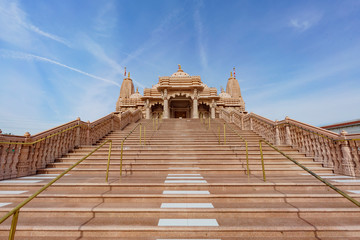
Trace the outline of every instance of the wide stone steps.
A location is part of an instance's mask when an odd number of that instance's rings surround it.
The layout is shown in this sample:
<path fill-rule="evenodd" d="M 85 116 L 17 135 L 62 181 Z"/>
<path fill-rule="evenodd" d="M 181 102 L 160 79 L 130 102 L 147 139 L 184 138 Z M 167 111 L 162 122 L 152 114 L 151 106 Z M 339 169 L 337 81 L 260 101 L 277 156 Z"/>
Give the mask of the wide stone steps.
<path fill-rule="evenodd" d="M 263 148 L 267 181 L 263 182 L 259 148 L 260 136 L 249 130 L 244 131 L 234 127 L 248 141 L 250 176 L 246 175 L 245 143 L 233 132 L 227 128 L 226 135 L 226 145 L 218 144 L 217 125 L 210 132 L 199 120 L 179 119 L 168 119 L 159 124 L 159 131 L 153 132 L 151 121 L 143 120 L 139 122 L 146 126 L 146 141 L 139 145 L 139 128 L 124 143 L 123 162 L 123 175 L 120 180 L 120 145 L 122 140 L 138 123 L 128 125 L 124 130 L 113 132 L 98 141 L 101 143 L 108 139 L 113 139 L 110 167 L 109 183 L 105 183 L 105 172 L 108 156 L 108 144 L 98 151 L 23 208 L 20 213 L 16 239 L 152 239 L 220 239 L 224 240 L 249 239 L 357 239 L 360 234 L 360 209 L 339 194 L 329 188 L 265 144 Z M 4 214 L 95 148 L 97 146 L 83 146 L 49 164 L 46 168 L 38 171 L 39 175 L 30 176 L 9 181 L 0 181 L 0 203 L 9 203 L 0 208 L 0 213 Z M 332 168 L 325 168 L 318 162 L 289 146 L 279 146 L 280 149 L 346 192 L 355 199 L 360 200 L 360 179 L 333 174 Z M 0 240 L 7 237 L 11 218 L 0 226 Z M 223 136 L 219 137 L 223 144 Z"/>

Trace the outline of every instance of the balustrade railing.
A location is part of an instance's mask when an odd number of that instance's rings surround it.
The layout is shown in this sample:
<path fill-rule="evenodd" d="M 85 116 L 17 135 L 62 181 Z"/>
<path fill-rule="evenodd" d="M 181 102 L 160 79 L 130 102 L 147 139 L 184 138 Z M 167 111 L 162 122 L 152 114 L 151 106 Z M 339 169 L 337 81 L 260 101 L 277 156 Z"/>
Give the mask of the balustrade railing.
<path fill-rule="evenodd" d="M 326 167 L 333 168 L 335 173 L 353 176 L 360 176 L 360 134 L 348 134 L 345 132 L 338 134 L 318 127 L 312 126 L 286 117 L 283 121 L 273 121 L 253 113 L 247 114 L 243 114 L 235 111 L 229 112 L 222 109 L 219 116 L 227 122 L 232 122 L 244 130 L 253 130 L 267 141 L 275 145 L 289 145 L 297 148 L 301 152 L 315 159 L 315 161 L 321 162 Z"/>
<path fill-rule="evenodd" d="M 91 123 L 82 121 L 78 119 L 62 125 L 32 136 L 28 132 L 24 136 L 2 135 L 0 130 L 0 179 L 7 179 L 31 175 L 36 173 L 37 170 L 43 168 L 48 164 L 54 162 L 55 159 L 60 157 L 70 151 L 82 145 L 91 145 L 95 143 L 107 134 L 116 129 L 121 129 L 130 123 L 141 119 L 142 115 L 140 109 L 133 112 L 129 111 L 121 114 L 117 112 L 112 113 L 102 118 Z"/>

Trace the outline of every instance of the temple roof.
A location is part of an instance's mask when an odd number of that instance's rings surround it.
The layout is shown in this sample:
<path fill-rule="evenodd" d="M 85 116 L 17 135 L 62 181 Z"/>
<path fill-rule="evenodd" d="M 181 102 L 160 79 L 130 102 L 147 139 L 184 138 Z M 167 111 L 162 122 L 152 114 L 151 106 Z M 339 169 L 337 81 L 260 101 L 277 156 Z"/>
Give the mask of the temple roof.
<path fill-rule="evenodd" d="M 189 74 L 184 72 L 181 68 L 181 66 L 179 63 L 178 67 L 179 67 L 177 72 L 173 73 L 171 76 L 171 77 L 175 77 L 177 78 L 181 77 L 185 77 L 189 78 L 190 76 Z"/>

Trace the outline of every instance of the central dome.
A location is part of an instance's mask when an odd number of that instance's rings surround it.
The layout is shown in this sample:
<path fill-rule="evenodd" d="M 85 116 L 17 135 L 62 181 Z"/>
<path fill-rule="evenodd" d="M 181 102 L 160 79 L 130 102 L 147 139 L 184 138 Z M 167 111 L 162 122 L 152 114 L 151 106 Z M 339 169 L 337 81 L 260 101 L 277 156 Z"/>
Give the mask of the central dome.
<path fill-rule="evenodd" d="M 190 75 L 186 73 L 181 69 L 181 65 L 179 63 L 178 67 L 179 65 L 178 71 L 172 74 L 171 77 L 190 77 Z"/>

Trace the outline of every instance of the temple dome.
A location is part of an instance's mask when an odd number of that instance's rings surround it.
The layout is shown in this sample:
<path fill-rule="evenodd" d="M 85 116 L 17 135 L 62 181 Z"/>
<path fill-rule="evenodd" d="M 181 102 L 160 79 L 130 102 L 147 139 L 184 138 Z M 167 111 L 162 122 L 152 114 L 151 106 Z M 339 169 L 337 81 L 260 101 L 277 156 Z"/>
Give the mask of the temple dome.
<path fill-rule="evenodd" d="M 138 88 L 137 88 L 135 93 L 134 93 L 129 97 L 132 99 L 140 99 L 142 97 L 138 90 Z"/>
<path fill-rule="evenodd" d="M 135 93 L 130 96 L 131 99 L 136 99 L 134 98 L 138 99 L 136 98 L 141 98 L 141 94 L 138 92 Z"/>
<path fill-rule="evenodd" d="M 172 74 L 171 77 L 190 77 L 190 75 L 186 73 L 181 69 L 181 65 L 179 63 L 178 67 L 179 65 L 178 71 Z"/>
<path fill-rule="evenodd" d="M 225 92 L 221 92 L 219 95 L 220 98 L 231 98 L 231 95 Z"/>

